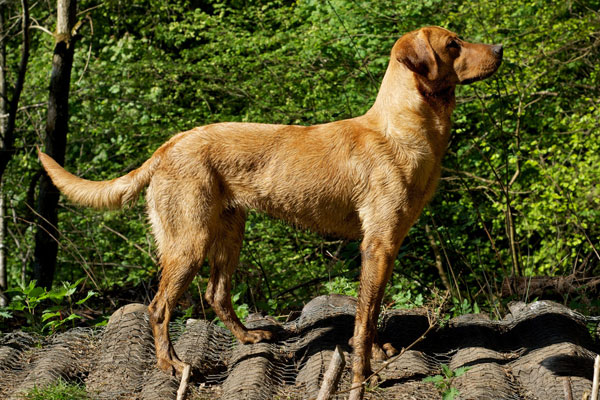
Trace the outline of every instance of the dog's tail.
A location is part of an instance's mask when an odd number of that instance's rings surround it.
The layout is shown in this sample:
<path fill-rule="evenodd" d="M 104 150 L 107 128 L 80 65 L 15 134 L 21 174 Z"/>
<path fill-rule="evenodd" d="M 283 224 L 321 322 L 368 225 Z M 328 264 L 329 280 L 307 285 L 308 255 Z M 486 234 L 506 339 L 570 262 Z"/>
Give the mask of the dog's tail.
<path fill-rule="evenodd" d="M 139 168 L 121 177 L 105 181 L 91 181 L 80 178 L 68 172 L 52 158 L 38 149 L 38 156 L 42 164 L 55 186 L 73 202 L 78 204 L 96 208 L 106 208 L 113 209 L 120 208 L 129 202 L 133 202 L 144 187 L 149 184 L 151 178 L 160 159 L 156 153 Z"/>

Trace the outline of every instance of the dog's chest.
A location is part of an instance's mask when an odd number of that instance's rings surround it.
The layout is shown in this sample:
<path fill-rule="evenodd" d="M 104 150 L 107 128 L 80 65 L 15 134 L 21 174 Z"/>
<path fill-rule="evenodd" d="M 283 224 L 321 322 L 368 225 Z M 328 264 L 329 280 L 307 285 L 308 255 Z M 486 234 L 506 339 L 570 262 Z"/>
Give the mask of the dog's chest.
<path fill-rule="evenodd" d="M 402 141 L 397 142 L 395 148 L 394 167 L 396 172 L 389 175 L 388 183 L 398 195 L 397 199 L 402 203 L 398 205 L 410 213 L 419 213 L 422 209 L 430 200 L 435 192 L 436 187 L 441 173 L 441 161 L 442 155 L 437 153 L 430 144 L 431 143 L 416 136 L 411 136 Z"/>
<path fill-rule="evenodd" d="M 431 118 L 430 123 L 420 127 L 421 134 L 412 136 L 405 143 L 403 147 L 404 151 L 403 157 L 406 165 L 405 172 L 405 178 L 411 192 L 423 198 L 423 205 L 429 201 L 434 193 L 441 174 L 441 162 L 447 146 L 450 129 L 450 122 L 449 118 Z"/>
<path fill-rule="evenodd" d="M 436 187 L 440 176 L 441 168 L 441 160 L 431 153 L 427 153 L 425 154 L 421 154 L 413 159 L 406 177 L 409 192 L 419 197 L 423 197 L 423 203 L 427 203 L 431 199 Z"/>

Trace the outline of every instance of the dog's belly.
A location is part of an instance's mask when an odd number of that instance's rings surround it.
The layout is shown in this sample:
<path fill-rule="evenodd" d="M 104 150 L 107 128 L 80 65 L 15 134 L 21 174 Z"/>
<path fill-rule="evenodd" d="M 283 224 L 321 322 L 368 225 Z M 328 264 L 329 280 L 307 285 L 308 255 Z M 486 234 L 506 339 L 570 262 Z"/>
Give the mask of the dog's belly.
<path fill-rule="evenodd" d="M 291 176 L 266 177 L 259 175 L 250 179 L 228 179 L 230 194 L 229 203 L 233 206 L 256 210 L 285 221 L 295 226 L 309 229 L 315 232 L 328 236 L 343 238 L 355 239 L 361 237 L 361 225 L 357 210 L 347 183 L 325 181 L 318 179 L 315 175 L 309 178 L 295 179 Z"/>
<path fill-rule="evenodd" d="M 238 196 L 236 203 L 246 208 L 251 208 L 287 222 L 295 226 L 308 229 L 326 236 L 351 239 L 358 239 L 361 235 L 361 224 L 356 210 L 349 201 L 337 198 L 324 198 L 314 194 L 298 193 L 292 193 L 288 192 L 280 196 L 274 194 L 266 195 L 256 195 L 245 198 Z"/>
<path fill-rule="evenodd" d="M 287 222 L 295 226 L 308 229 L 317 233 L 327 236 L 350 239 L 357 239 L 361 237 L 361 226 L 358 214 L 354 211 L 347 211 L 339 208 L 331 207 L 325 207 L 319 210 L 321 212 L 315 213 L 313 208 L 301 208 L 292 212 L 284 207 L 280 208 L 271 206 L 265 209 L 258 209 L 269 215 Z"/>

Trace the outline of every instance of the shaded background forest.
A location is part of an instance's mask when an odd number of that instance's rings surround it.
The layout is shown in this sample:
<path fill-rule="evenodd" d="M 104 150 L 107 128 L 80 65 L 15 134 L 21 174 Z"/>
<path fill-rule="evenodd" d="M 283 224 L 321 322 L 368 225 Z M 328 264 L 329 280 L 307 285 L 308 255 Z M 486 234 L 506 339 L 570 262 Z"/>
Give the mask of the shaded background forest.
<path fill-rule="evenodd" d="M 80 0 L 78 18 L 85 21 L 76 44 L 70 91 L 70 117 L 66 153 L 66 169 L 90 179 L 112 179 L 137 167 L 172 134 L 197 126 L 226 120 L 309 125 L 356 116 L 366 111 L 374 101 L 393 43 L 401 34 L 425 25 L 439 25 L 459 33 L 465 40 L 504 44 L 504 63 L 492 79 L 458 89 L 453 131 L 437 193 L 401 248 L 385 302 L 388 307 L 420 306 L 446 288 L 451 290 L 453 314 L 483 310 L 499 315 L 507 301 L 541 296 L 524 277 L 570 277 L 559 291 L 554 284 L 554 296 L 572 306 L 598 314 L 595 277 L 600 275 L 600 122 L 600 1 L 505 0 L 488 2 L 359 0 L 238 1 Z M 75 207 L 62 198 L 59 204 L 59 249 L 54 283 L 62 291 L 56 302 L 69 300 L 70 311 L 59 310 L 49 320 L 61 320 L 73 310 L 72 298 L 84 300 L 91 289 L 96 293 L 81 314 L 95 319 L 122 303 L 136 300 L 149 302 L 156 287 L 158 268 L 142 199 L 128 210 L 103 212 Z M 318 237 L 251 211 L 248 220 L 240 267 L 234 278 L 234 299 L 240 316 L 259 309 L 277 316 L 298 308 L 315 295 L 331 292 L 356 294 L 360 262 L 358 243 Z M 43 143 L 54 37 L 56 3 L 44 1 L 29 5 L 32 19 L 30 58 L 15 127 L 15 152 L 3 177 L 2 193 L 6 207 L 4 248 L 11 305 L 0 314 L 0 325 L 15 325 L 24 311 L 18 304 L 30 293 L 36 224 L 35 207 L 40 170 L 34 147 Z M 19 2 L 3 3 L 8 82 L 15 82 L 21 44 Z M 188 314 L 210 316 L 197 295 L 204 289 L 209 270 L 205 265 L 183 302 Z"/>

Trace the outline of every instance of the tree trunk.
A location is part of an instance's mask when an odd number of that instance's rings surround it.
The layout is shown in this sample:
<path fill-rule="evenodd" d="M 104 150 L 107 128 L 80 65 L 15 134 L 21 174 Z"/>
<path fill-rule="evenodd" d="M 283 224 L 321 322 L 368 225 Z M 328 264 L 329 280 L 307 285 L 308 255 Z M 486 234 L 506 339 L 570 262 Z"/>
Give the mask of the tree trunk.
<path fill-rule="evenodd" d="M 24 85 L 29 56 L 29 31 L 30 21 L 28 0 L 22 0 L 22 24 L 23 40 L 21 52 L 21 57 L 15 85 L 12 92 L 12 98 L 8 102 L 8 89 L 6 83 L 6 68 L 3 67 L 4 78 L 3 78 L 6 97 L 4 97 L 4 107 L 8 108 L 7 112 L 1 116 L 6 119 L 3 123 L 3 130 L 1 139 L 0 164 L 0 178 L 1 180 L 7 165 L 14 153 L 14 131 L 19 100 Z M 7 5 L 5 1 L 0 4 L 3 13 Z M 8 39 L 3 34 L 2 41 L 2 45 L 5 50 L 6 43 L 3 41 Z"/>
<path fill-rule="evenodd" d="M 68 101 L 74 50 L 74 39 L 72 32 L 75 26 L 77 4 L 76 0 L 58 0 L 57 11 L 57 27 L 55 35 L 56 41 L 54 51 L 50 84 L 46 130 L 46 137 L 44 142 L 45 152 L 55 159 L 59 164 L 64 165 L 66 142 L 68 127 Z M 37 281 L 39 286 L 50 288 L 54 278 L 58 248 L 57 209 L 59 193 L 48 176 L 44 174 L 40 181 L 37 211 L 39 220 L 35 241 L 34 277 Z"/>
<path fill-rule="evenodd" d="M 6 236 L 5 209 L 5 199 L 2 180 L 0 183 L 0 307 L 4 307 L 8 305 L 8 299 L 4 293 L 7 288 L 7 275 L 5 245 Z"/>
<path fill-rule="evenodd" d="M 5 20 L 6 4 L 0 5 L 0 35 L 1 37 L 0 50 L 0 134 L 3 140 L 6 136 L 8 109 L 6 83 L 6 41 L 7 35 L 5 31 Z M 4 294 L 7 288 L 7 274 L 6 265 L 5 242 L 5 221 L 4 190 L 1 178 L 0 181 L 0 307 L 7 306 L 8 300 Z"/>
<path fill-rule="evenodd" d="M 9 35 L 6 18 L 9 7 L 6 2 L 0 3 L 0 306 L 4 306 L 8 303 L 4 293 L 7 287 L 7 281 L 5 233 L 6 229 L 5 210 L 5 199 L 3 181 L 3 176 L 7 166 L 14 153 L 14 132 L 18 105 L 24 84 L 29 55 L 29 29 L 30 21 L 28 0 L 22 0 L 21 4 L 22 10 L 22 34 L 23 38 L 20 63 L 17 72 L 17 77 L 10 101 L 8 95 L 6 60 L 6 45 Z"/>

